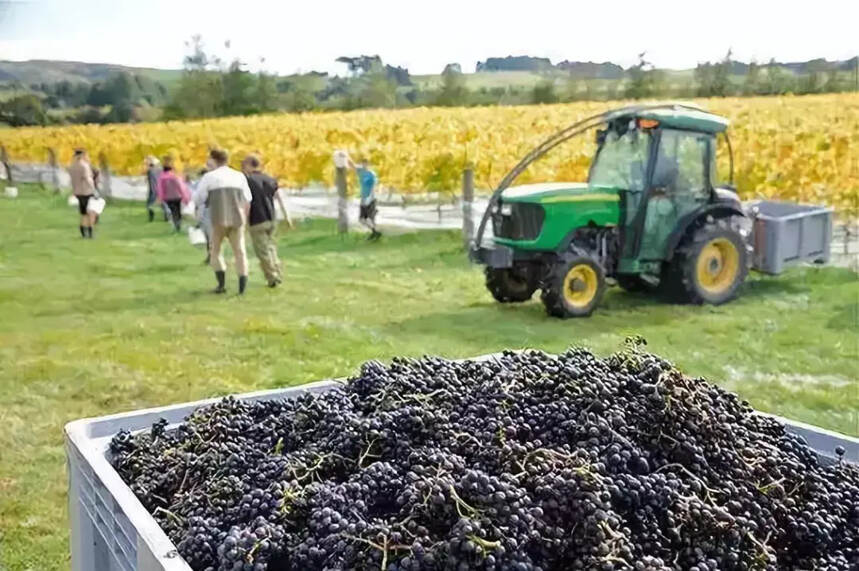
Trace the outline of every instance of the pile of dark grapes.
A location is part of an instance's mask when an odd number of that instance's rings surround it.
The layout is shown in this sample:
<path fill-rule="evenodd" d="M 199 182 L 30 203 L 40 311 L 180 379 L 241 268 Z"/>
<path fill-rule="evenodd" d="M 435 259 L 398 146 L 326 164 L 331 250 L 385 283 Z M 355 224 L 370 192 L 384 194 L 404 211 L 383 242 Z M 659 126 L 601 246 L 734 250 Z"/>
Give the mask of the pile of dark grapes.
<path fill-rule="evenodd" d="M 843 460 L 827 464 L 775 420 L 755 413 L 746 403 L 701 379 L 690 378 L 634 341 L 624 350 L 603 360 L 578 347 L 556 356 L 534 351 L 504 354 L 491 360 L 455 362 L 438 358 L 396 359 L 389 367 L 374 361 L 364 364 L 359 375 L 333 390 L 286 400 L 242 402 L 230 397 L 195 412 L 174 430 L 161 421 L 142 434 L 119 433 L 110 444 L 113 465 L 195 570 L 515 570 L 838 570 L 859 569 L 859 469 Z"/>

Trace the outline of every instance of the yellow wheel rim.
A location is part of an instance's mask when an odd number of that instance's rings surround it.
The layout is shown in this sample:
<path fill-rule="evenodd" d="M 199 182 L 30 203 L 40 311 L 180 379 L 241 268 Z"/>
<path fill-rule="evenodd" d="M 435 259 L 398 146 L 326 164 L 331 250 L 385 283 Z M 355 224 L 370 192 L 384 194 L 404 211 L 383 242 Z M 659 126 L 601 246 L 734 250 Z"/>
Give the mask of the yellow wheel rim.
<path fill-rule="evenodd" d="M 720 294 L 728 291 L 735 281 L 739 271 L 739 253 L 733 243 L 725 238 L 715 238 L 706 244 L 702 249 L 698 257 L 696 268 L 697 280 L 700 287 L 711 294 Z"/>
<path fill-rule="evenodd" d="M 598 286 L 598 277 L 596 272 L 593 268 L 586 264 L 579 264 L 570 269 L 564 279 L 563 290 L 564 298 L 567 304 L 577 308 L 582 308 L 587 306 L 594 298 L 597 292 Z"/>

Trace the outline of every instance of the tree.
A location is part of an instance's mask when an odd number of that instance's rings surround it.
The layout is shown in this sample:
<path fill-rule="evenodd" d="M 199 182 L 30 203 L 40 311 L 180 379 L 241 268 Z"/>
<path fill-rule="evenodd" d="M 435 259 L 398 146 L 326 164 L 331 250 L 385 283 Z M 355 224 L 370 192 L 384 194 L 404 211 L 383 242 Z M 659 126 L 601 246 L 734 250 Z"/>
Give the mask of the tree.
<path fill-rule="evenodd" d="M 589 84 L 576 78 L 574 74 L 569 74 L 566 80 L 565 89 L 565 101 L 578 101 L 581 97 L 580 91 L 583 85 L 585 89 L 586 95 L 590 94 L 590 88 Z"/>
<path fill-rule="evenodd" d="M 84 106 L 75 114 L 74 121 L 75 123 L 90 124 L 100 124 L 105 122 L 105 117 L 101 110 L 98 108 L 90 106 Z"/>
<path fill-rule="evenodd" d="M 377 108 L 386 107 L 393 107 L 397 104 L 396 91 L 397 84 L 390 79 L 384 69 L 379 66 L 375 66 L 356 80 L 357 90 L 357 107 L 363 107 Z"/>
<path fill-rule="evenodd" d="M 446 73 L 457 73 L 462 74 L 462 69 L 460 63 L 448 63 L 445 67 L 442 73 L 443 76 Z"/>
<path fill-rule="evenodd" d="M 253 91 L 255 82 L 252 74 L 243 68 L 243 64 L 238 60 L 234 60 L 230 65 L 227 72 L 221 76 L 222 90 L 222 97 L 219 111 L 220 115 L 246 115 L 255 111 L 252 105 Z"/>
<path fill-rule="evenodd" d="M 643 52 L 638 55 L 639 62 L 627 70 L 628 80 L 625 87 L 625 97 L 633 99 L 638 99 L 651 97 L 661 90 L 663 81 L 662 73 L 654 68 L 652 64 L 644 59 L 646 52 Z"/>
<path fill-rule="evenodd" d="M 749 64 L 743 86 L 743 93 L 746 95 L 754 95 L 760 93 L 761 88 L 760 65 L 753 59 Z"/>
<path fill-rule="evenodd" d="M 256 107 L 259 112 L 269 112 L 276 109 L 277 97 L 277 89 L 275 83 L 274 77 L 262 71 L 257 74 L 256 80 L 256 84 L 254 96 L 254 102 Z"/>
<path fill-rule="evenodd" d="M 550 79 L 545 79 L 537 83 L 532 90 L 532 102 L 538 104 L 546 104 L 558 102 L 559 98 L 556 92 L 554 81 Z"/>
<path fill-rule="evenodd" d="M 701 63 L 697 65 L 694 73 L 696 82 L 698 84 L 697 93 L 700 96 L 714 96 L 723 97 L 730 94 L 732 90 L 731 78 L 732 70 L 732 50 L 729 49 L 724 58 L 719 62 L 714 64 L 709 62 Z"/>
<path fill-rule="evenodd" d="M 799 88 L 802 93 L 816 93 L 821 92 L 823 75 L 825 73 L 827 65 L 825 60 L 817 59 L 808 62 L 807 69 L 807 74 L 802 80 Z"/>
<path fill-rule="evenodd" d="M 132 121 L 134 118 L 134 108 L 128 101 L 123 101 L 112 106 L 111 109 L 104 118 L 105 122 L 114 123 L 124 123 Z"/>
<path fill-rule="evenodd" d="M 782 94 L 787 93 L 790 89 L 790 81 L 781 66 L 772 58 L 766 66 L 765 90 L 765 94 Z"/>
<path fill-rule="evenodd" d="M 346 64 L 350 72 L 354 74 L 367 73 L 371 72 L 375 67 L 382 67 L 382 59 L 377 55 L 371 56 L 363 55 L 354 57 L 344 56 L 338 57 L 335 61 Z"/>
<path fill-rule="evenodd" d="M 47 121 L 47 116 L 38 97 L 32 94 L 24 94 L 12 98 L 4 102 L 0 103 L 0 121 L 13 127 L 46 125 Z"/>
<path fill-rule="evenodd" d="M 211 57 L 206 53 L 201 36 L 195 34 L 185 45 L 191 51 L 184 57 L 184 68 L 182 76 L 170 102 L 165 109 L 165 119 L 179 118 L 211 117 L 217 115 L 222 106 L 223 93 L 219 68 L 220 60 Z"/>
<path fill-rule="evenodd" d="M 303 85 L 297 85 L 288 91 L 283 98 L 284 105 L 287 110 L 291 112 L 300 112 L 314 110 L 317 106 L 317 100 L 313 93 Z"/>
<path fill-rule="evenodd" d="M 838 72 L 837 68 L 834 67 L 828 71 L 826 81 L 823 87 L 823 91 L 829 93 L 836 93 L 844 90 L 844 82 Z"/>
<path fill-rule="evenodd" d="M 465 104 L 468 97 L 468 90 L 465 83 L 465 78 L 458 65 L 449 64 L 444 70 L 441 76 L 442 80 L 442 85 L 435 102 L 437 105 L 446 106 L 456 106 Z"/>

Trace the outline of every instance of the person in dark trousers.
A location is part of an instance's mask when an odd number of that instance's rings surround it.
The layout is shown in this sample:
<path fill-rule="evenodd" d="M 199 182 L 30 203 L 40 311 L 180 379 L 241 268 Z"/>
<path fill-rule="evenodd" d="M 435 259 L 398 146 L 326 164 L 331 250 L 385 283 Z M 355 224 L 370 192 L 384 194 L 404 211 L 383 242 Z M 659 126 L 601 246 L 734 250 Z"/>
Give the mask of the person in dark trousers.
<path fill-rule="evenodd" d="M 249 232 L 254 250 L 257 256 L 269 287 L 275 287 L 282 282 L 282 270 L 277 251 L 277 242 L 276 235 L 277 225 L 273 200 L 278 190 L 278 185 L 275 179 L 261 171 L 261 162 L 258 156 L 253 154 L 246 157 L 242 163 L 242 169 L 247 178 L 252 197 L 249 215 Z"/>
<path fill-rule="evenodd" d="M 148 193 L 146 203 L 148 214 L 148 218 L 149 222 L 154 221 L 155 211 L 155 206 L 157 199 L 157 195 L 158 179 L 162 171 L 160 166 L 160 162 L 155 156 L 148 156 L 145 161 L 146 175 L 148 187 Z"/>
<path fill-rule="evenodd" d="M 159 200 L 168 206 L 174 228 L 177 233 L 181 231 L 181 205 L 189 203 L 190 197 L 190 193 L 183 179 L 175 173 L 172 164 L 165 160 L 163 171 L 159 177 L 158 181 L 157 190 Z"/>
<path fill-rule="evenodd" d="M 95 219 L 95 214 L 88 210 L 89 200 L 95 195 L 95 177 L 87 152 L 83 149 L 75 149 L 72 162 L 68 169 L 73 192 L 78 201 L 80 220 L 79 230 L 82 238 L 92 238 Z"/>
<path fill-rule="evenodd" d="M 357 165 L 349 159 L 349 166 L 355 171 L 358 181 L 360 189 L 360 202 L 359 221 L 372 231 L 367 240 L 378 240 L 382 234 L 378 231 L 375 220 L 377 212 L 375 193 L 375 189 L 378 179 L 374 171 L 371 170 L 366 160 L 359 160 Z"/>

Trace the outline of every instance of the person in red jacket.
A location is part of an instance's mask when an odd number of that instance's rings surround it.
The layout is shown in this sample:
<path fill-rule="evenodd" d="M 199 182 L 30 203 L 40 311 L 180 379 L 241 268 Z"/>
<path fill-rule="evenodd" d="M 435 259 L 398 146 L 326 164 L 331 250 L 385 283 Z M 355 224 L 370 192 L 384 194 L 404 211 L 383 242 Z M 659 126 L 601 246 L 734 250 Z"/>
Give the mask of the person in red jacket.
<path fill-rule="evenodd" d="M 173 225 L 176 232 L 181 232 L 181 204 L 187 204 L 190 200 L 190 192 L 185 182 L 181 177 L 177 175 L 170 161 L 165 160 L 163 170 L 158 179 L 157 189 L 158 199 L 168 206 L 171 216 Z"/>

